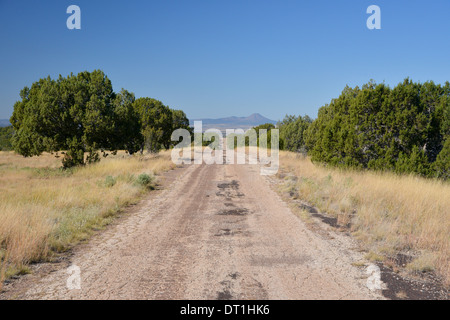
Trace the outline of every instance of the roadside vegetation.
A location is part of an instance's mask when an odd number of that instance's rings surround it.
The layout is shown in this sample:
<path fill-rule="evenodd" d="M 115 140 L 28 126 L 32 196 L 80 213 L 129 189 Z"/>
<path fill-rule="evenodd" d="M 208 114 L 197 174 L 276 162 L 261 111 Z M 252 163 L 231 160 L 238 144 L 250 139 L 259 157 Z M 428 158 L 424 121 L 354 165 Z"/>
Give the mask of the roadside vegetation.
<path fill-rule="evenodd" d="M 23 157 L 12 152 L 0 152 L 0 289 L 4 279 L 15 275 L 29 272 L 29 263 L 50 260 L 58 253 L 66 251 L 74 245 L 88 238 L 94 231 L 106 226 L 126 206 L 137 202 L 147 191 L 155 186 L 155 177 L 158 173 L 173 168 L 169 151 L 164 151 L 157 154 L 135 155 L 131 156 L 122 151 L 109 156 L 105 160 L 86 166 L 80 166 L 68 169 L 62 169 L 60 159 L 49 153 L 44 153 L 38 157 Z"/>
<path fill-rule="evenodd" d="M 153 186 L 155 173 L 172 168 L 169 151 L 158 153 L 161 149 L 168 149 L 178 143 L 170 141 L 172 131 L 179 128 L 191 130 L 184 111 L 172 109 L 155 99 L 144 97 L 135 99 L 134 94 L 123 89 L 118 93 L 113 91 L 111 82 L 101 70 L 64 77 L 41 79 L 20 91 L 21 100 L 15 104 L 10 127 L 0 129 L 0 150 L 13 150 L 17 153 L 0 151 L 0 285 L 6 277 L 27 271 L 29 263 L 52 258 L 55 253 L 66 250 L 109 222 L 121 208 L 136 201 L 144 192 Z M 434 270 L 449 284 L 450 176 L 450 84 L 418 83 L 406 79 L 394 88 L 370 82 L 361 87 L 345 88 L 340 96 L 321 108 L 315 121 L 307 116 L 287 116 L 277 124 L 280 134 L 280 163 L 287 174 L 284 189 L 290 194 L 313 205 L 323 212 L 336 217 L 338 225 L 349 226 L 351 233 L 365 244 L 370 259 L 390 261 L 400 253 L 410 257 L 407 268 L 415 272 Z M 268 129 L 268 147 L 271 148 L 271 123 L 255 127 L 259 146 L 259 129 Z M 217 144 L 213 137 L 202 145 Z M 231 145 L 237 137 L 229 137 L 226 144 Z M 106 159 L 100 162 L 101 154 Z"/>
<path fill-rule="evenodd" d="M 12 150 L 12 146 L 11 141 L 14 131 L 11 125 L 6 127 L 0 127 L 0 151 L 7 151 Z"/>
<path fill-rule="evenodd" d="M 330 216 L 336 218 L 339 226 L 348 227 L 353 236 L 361 242 L 366 250 L 368 259 L 393 264 L 399 253 L 410 258 L 407 262 L 406 269 L 415 273 L 434 271 L 442 278 L 447 287 L 450 283 L 450 245 L 449 241 L 450 219 L 450 182 L 434 179 L 427 179 L 414 175 L 399 175 L 389 172 L 377 172 L 335 168 L 312 163 L 310 159 L 298 153 L 282 151 L 280 155 L 281 175 L 284 180 L 281 191 L 289 193 L 291 197 L 304 201 Z"/>
<path fill-rule="evenodd" d="M 119 150 L 125 150 L 130 154 L 147 149 L 150 153 L 171 147 L 174 143 L 170 140 L 172 131 L 179 128 L 189 129 L 189 122 L 183 111 L 171 109 L 158 100 L 145 97 L 135 99 L 134 94 L 124 89 L 117 93 L 113 91 L 112 84 L 108 77 L 99 69 L 92 72 L 81 72 L 76 75 L 71 74 L 66 77 L 59 76 L 56 80 L 49 77 L 38 80 L 29 87 L 24 87 L 20 93 L 21 100 L 15 103 L 13 113 L 10 119 L 14 132 L 10 140 L 13 150 L 26 157 L 37 156 L 44 152 L 55 152 L 65 150 L 62 160 L 63 166 L 67 168 L 100 161 L 100 152 L 104 157 Z"/>
<path fill-rule="evenodd" d="M 354 88 L 346 87 L 340 96 L 319 109 L 317 118 L 313 121 L 308 117 L 287 116 L 278 126 L 280 130 L 280 137 L 285 150 L 307 153 L 313 162 L 325 164 L 335 167 L 394 172 L 400 174 L 414 174 L 425 177 L 445 179 L 450 179 L 450 82 L 440 85 L 431 82 L 419 83 L 406 79 L 393 88 L 372 82 Z"/>
<path fill-rule="evenodd" d="M 369 259 L 392 264 L 401 256 L 406 262 L 406 269 L 415 272 L 435 271 L 443 280 L 446 285 L 450 284 L 450 103 L 450 82 L 440 85 L 431 82 L 419 83 L 406 79 L 393 88 L 372 82 L 356 88 L 345 87 L 340 96 L 321 108 L 316 119 L 312 120 L 307 116 L 288 116 L 276 125 L 280 131 L 280 148 L 291 152 L 280 152 L 280 164 L 287 175 L 282 189 L 293 197 L 315 206 L 322 212 L 335 217 L 339 226 L 350 226 L 350 232 L 366 246 Z"/>
<path fill-rule="evenodd" d="M 56 253 L 65 251 L 78 242 L 88 238 L 93 231 L 107 225 L 123 207 L 138 200 L 146 191 L 154 187 L 156 174 L 174 167 L 169 151 L 159 152 L 171 148 L 176 142 L 171 141 L 171 131 L 180 128 L 189 129 L 189 122 L 184 112 L 170 108 L 158 100 L 146 97 L 135 99 L 134 94 L 124 89 L 117 93 L 113 91 L 111 80 L 100 70 L 55 78 L 43 78 L 22 89 L 10 120 L 12 126 L 0 129 L 0 289 L 3 280 L 13 275 L 28 272 L 29 263 L 52 259 Z M 105 159 L 100 163 L 102 155 Z"/>

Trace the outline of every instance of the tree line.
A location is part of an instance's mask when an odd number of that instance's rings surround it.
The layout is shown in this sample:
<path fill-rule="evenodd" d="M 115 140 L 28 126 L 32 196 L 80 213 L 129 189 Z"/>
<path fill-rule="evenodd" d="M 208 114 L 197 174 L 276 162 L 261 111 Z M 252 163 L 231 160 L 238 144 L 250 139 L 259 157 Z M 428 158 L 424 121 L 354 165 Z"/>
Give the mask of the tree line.
<path fill-rule="evenodd" d="M 417 83 L 405 78 L 403 82 L 392 88 L 384 84 L 377 84 L 372 81 L 360 87 L 351 88 L 347 86 L 338 97 L 319 109 L 317 118 L 313 121 L 307 116 L 303 117 L 288 116 L 278 125 L 285 150 L 307 152 L 313 161 L 335 166 L 355 168 L 393 171 L 399 173 L 415 173 L 426 177 L 450 178 L 450 82 L 440 85 L 433 82 Z"/>
<path fill-rule="evenodd" d="M 450 178 L 450 82 L 440 85 L 433 82 L 416 83 L 408 78 L 394 88 L 371 81 L 360 88 L 345 87 L 340 96 L 319 109 L 318 116 L 314 121 L 308 116 L 287 116 L 277 124 L 280 134 L 279 149 L 305 153 L 315 162 L 341 167 L 394 171 L 400 173 L 415 173 L 426 177 Z M 31 88 L 25 87 L 20 93 L 21 100 L 15 103 L 13 115 L 10 120 L 12 127 L 0 129 L 0 147 L 4 150 L 13 149 L 18 153 L 25 156 L 39 155 L 43 152 L 56 152 L 64 150 L 63 166 L 68 167 L 98 161 L 102 152 L 105 157 L 108 151 L 125 150 L 131 154 L 146 150 L 153 152 L 173 146 L 170 133 L 181 127 L 192 131 L 184 111 L 172 109 L 155 99 L 144 97 L 136 100 L 134 94 L 124 89 L 117 93 L 113 91 L 111 82 L 101 69 L 53 79 L 47 77 L 32 84 Z M 268 147 L 270 147 L 270 130 L 274 125 L 264 124 L 254 129 L 268 129 Z"/>
<path fill-rule="evenodd" d="M 10 120 L 14 131 L 11 139 L 12 149 L 25 157 L 39 155 L 43 152 L 56 152 L 64 150 L 63 167 L 69 167 L 99 161 L 101 152 L 106 157 L 109 151 L 125 150 L 130 154 L 146 150 L 153 152 L 173 146 L 170 138 L 173 130 L 179 128 L 189 129 L 189 121 L 183 111 L 171 109 L 158 100 L 145 97 L 136 99 L 134 94 L 124 89 L 117 93 L 113 91 L 112 83 L 102 70 L 86 71 L 64 77 L 60 75 L 58 79 L 44 78 L 21 90 L 20 94 L 21 100 L 15 103 L 13 114 Z"/>

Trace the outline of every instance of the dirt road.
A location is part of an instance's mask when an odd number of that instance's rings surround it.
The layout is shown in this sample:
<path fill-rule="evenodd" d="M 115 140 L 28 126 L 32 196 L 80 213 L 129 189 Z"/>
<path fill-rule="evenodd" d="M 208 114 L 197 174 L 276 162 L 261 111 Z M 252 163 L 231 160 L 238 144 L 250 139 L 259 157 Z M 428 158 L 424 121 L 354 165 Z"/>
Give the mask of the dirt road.
<path fill-rule="evenodd" d="M 53 272 L 32 284 L 26 292 L 17 298 L 32 299 L 374 299 L 382 297 L 367 288 L 365 271 L 351 265 L 360 258 L 358 254 L 349 249 L 349 244 L 337 239 L 325 238 L 309 230 L 270 187 L 266 177 L 260 175 L 257 165 L 191 165 L 177 171 L 177 178 L 156 196 L 144 201 L 137 211 L 96 237 L 80 250 L 75 251 L 70 263 L 80 268 L 81 288 L 69 290 L 66 285 L 69 275 L 66 268 Z"/>

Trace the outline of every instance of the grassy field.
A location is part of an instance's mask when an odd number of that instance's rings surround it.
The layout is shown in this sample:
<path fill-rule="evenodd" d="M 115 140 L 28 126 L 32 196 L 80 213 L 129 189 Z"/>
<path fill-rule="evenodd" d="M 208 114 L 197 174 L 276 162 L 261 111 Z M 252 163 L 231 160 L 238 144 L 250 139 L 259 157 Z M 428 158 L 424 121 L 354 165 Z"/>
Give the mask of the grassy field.
<path fill-rule="evenodd" d="M 384 260 L 387 264 L 399 253 L 405 253 L 414 257 L 405 267 L 412 272 L 434 271 L 443 278 L 446 285 L 450 285 L 450 183 L 413 176 L 399 176 L 395 174 L 341 170 L 322 167 L 314 164 L 308 159 L 291 152 L 280 152 L 280 163 L 282 168 L 289 173 L 285 178 L 282 189 L 295 197 L 309 202 L 321 211 L 337 217 L 339 224 L 344 225 L 351 223 L 351 232 L 364 246 L 368 251 L 367 258 L 374 260 Z"/>
<path fill-rule="evenodd" d="M 104 159 L 99 163 L 69 170 L 60 170 L 61 159 L 49 154 L 31 158 L 24 158 L 11 152 L 0 152 L 0 287 L 3 280 L 9 276 L 28 272 L 28 263 L 50 259 L 55 252 L 61 252 L 89 237 L 92 232 L 108 224 L 123 207 L 137 201 L 154 183 L 154 175 L 174 167 L 168 151 L 157 155 L 137 156 L 128 156 L 123 153 Z M 400 252 L 414 257 L 405 267 L 412 272 L 434 271 L 444 279 L 446 285 L 450 284 L 449 262 L 450 258 L 450 183 L 411 176 L 399 176 L 394 174 L 341 170 L 314 165 L 309 159 L 291 152 L 280 152 L 280 163 L 284 173 L 288 173 L 284 178 L 282 190 L 315 206 L 320 210 L 336 217 L 340 225 L 351 223 L 350 230 L 368 252 L 367 257 L 372 260 L 383 260 L 386 264 Z"/>
<path fill-rule="evenodd" d="M 173 168 L 169 151 L 155 155 L 139 156 L 128 156 L 120 152 L 115 156 L 110 156 L 98 163 L 70 170 L 61 170 L 61 159 L 49 154 L 44 154 L 40 157 L 24 158 L 11 152 L 0 152 L 0 288 L 4 279 L 12 275 L 28 272 L 28 263 L 50 259 L 55 252 L 62 252 L 82 240 L 87 239 L 92 232 L 108 224 L 122 207 L 135 202 L 154 185 L 155 174 Z"/>

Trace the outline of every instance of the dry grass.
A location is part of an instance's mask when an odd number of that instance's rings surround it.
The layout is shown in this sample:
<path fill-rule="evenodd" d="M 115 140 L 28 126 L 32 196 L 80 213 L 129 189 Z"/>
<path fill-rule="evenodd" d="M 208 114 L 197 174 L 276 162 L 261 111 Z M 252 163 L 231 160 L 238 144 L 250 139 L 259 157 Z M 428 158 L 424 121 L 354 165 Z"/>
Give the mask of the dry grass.
<path fill-rule="evenodd" d="M 393 257 L 400 252 L 414 253 L 415 259 L 406 268 L 413 271 L 426 271 L 433 270 L 443 278 L 447 286 L 450 284 L 450 271 L 449 267 L 450 253 L 450 183 L 441 181 L 421 178 L 414 176 L 399 176 L 391 173 L 367 172 L 333 169 L 313 164 L 310 160 L 294 153 L 280 151 L 280 163 L 282 168 L 293 175 L 286 177 L 285 188 L 329 214 L 336 216 L 341 226 L 351 222 L 351 231 L 365 246 L 372 257 Z"/>
<path fill-rule="evenodd" d="M 27 265 L 32 262 L 50 258 L 53 252 L 61 252 L 80 241 L 85 239 L 95 230 L 108 224 L 119 210 L 126 205 L 137 201 L 146 191 L 148 186 L 141 185 L 138 175 L 145 173 L 151 176 L 174 167 L 170 159 L 170 151 L 155 155 L 129 157 L 123 153 L 109 157 L 95 164 L 70 170 L 60 170 L 61 159 L 49 154 L 31 158 L 24 158 L 11 152 L 0 152 L 0 287 L 5 278 L 14 274 L 29 272 Z"/>

